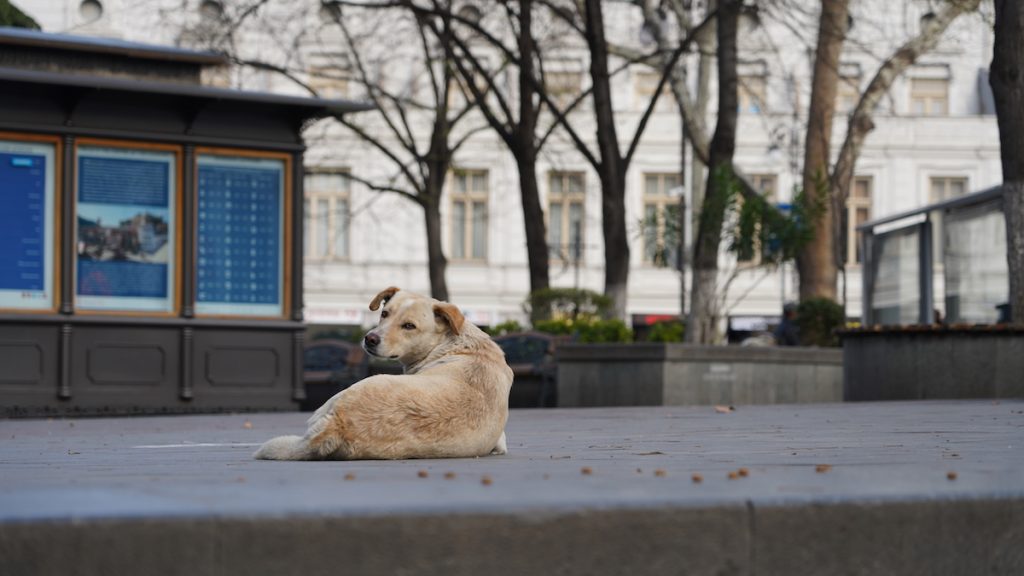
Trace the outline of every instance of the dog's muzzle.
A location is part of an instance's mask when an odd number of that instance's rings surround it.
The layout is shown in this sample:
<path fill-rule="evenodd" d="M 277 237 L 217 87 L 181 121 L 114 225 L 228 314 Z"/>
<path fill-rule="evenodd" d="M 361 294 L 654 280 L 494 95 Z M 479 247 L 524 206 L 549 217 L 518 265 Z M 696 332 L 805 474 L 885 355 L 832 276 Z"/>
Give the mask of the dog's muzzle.
<path fill-rule="evenodd" d="M 381 340 L 379 335 L 373 332 L 370 332 L 365 335 L 363 342 L 363 346 L 365 350 L 369 353 L 373 355 L 377 355 L 376 349 L 379 344 Z"/>

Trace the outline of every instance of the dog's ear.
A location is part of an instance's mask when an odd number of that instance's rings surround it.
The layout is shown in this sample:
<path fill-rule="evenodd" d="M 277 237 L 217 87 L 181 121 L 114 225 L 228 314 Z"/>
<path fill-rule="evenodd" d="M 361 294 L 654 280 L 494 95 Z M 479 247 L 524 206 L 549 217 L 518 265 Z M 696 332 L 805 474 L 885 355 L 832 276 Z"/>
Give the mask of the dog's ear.
<path fill-rule="evenodd" d="M 433 310 L 436 317 L 447 324 L 456 337 L 461 333 L 465 319 L 461 312 L 456 306 L 449 303 L 442 302 L 434 305 Z"/>
<path fill-rule="evenodd" d="M 372 311 L 376 311 L 382 304 L 386 304 L 400 289 L 396 287 L 388 287 L 375 296 L 369 305 L 369 309 Z"/>

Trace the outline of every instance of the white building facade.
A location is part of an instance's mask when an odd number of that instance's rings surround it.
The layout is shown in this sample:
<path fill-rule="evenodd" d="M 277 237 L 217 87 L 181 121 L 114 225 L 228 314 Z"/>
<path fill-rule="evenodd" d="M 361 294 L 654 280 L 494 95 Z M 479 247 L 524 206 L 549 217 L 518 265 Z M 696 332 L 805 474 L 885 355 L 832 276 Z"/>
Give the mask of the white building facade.
<path fill-rule="evenodd" d="M 992 48 L 991 16 L 986 8 L 955 22 L 937 47 L 897 80 L 879 111 L 856 168 L 856 179 L 847 208 L 849 234 L 860 223 L 1001 183 L 998 132 L 986 76 Z M 307 129 L 305 317 L 313 325 L 364 326 L 373 323 L 366 304 L 380 289 L 389 286 L 429 293 L 423 216 L 420 207 L 400 195 L 377 192 L 345 176 L 350 173 L 361 181 L 386 181 L 394 172 L 384 157 L 337 123 L 324 121 Z M 501 141 L 489 130 L 481 130 L 457 152 L 442 205 L 449 294 L 476 324 L 488 325 L 527 318 L 522 306 L 529 290 L 525 237 L 516 163 Z M 803 11 L 776 2 L 742 21 L 740 110 L 735 163 L 778 204 L 788 204 L 800 179 L 805 121 L 817 21 L 812 0 L 803 1 Z M 644 240 L 658 235 L 644 228 L 644 218 L 678 202 L 679 193 L 691 198 L 689 171 L 680 179 L 680 167 L 690 151 L 682 144 L 680 120 L 672 102 L 662 97 L 627 175 L 626 200 L 632 259 L 627 312 L 637 321 L 680 314 L 681 272 L 652 263 Z M 552 286 L 575 286 L 600 291 L 604 283 L 600 186 L 596 173 L 565 137 L 555 136 L 544 149 L 536 168 L 552 252 L 550 272 Z M 45 31 L 114 36 L 136 41 L 183 43 L 182 22 L 196 22 L 235 8 L 230 2 L 174 2 L 159 10 L 128 0 L 24 0 L 19 6 L 39 21 Z M 874 1 L 852 2 L 852 28 L 840 65 L 841 85 L 832 147 L 837 151 L 845 134 L 846 115 L 885 57 L 915 33 L 928 2 L 889 3 Z M 722 254 L 723 275 L 733 274 L 722 315 L 736 319 L 778 316 L 784 301 L 796 299 L 798 281 L 792 263 L 772 269 L 737 263 L 732 255 Z M 615 76 L 613 95 L 621 139 L 629 139 L 654 89 L 651 73 L 635 65 Z M 251 90 L 296 91 L 295 85 L 269 72 L 238 69 L 218 80 Z M 625 4 L 608 3 L 609 36 L 640 42 L 640 12 Z M 860 316 L 861 258 L 855 241 L 848 243 L 845 294 L 848 316 Z M 569 92 L 588 87 L 586 58 L 568 51 L 558 71 Z M 359 99 L 364 96 L 351 82 L 317 86 L 323 95 Z M 581 133 L 593 137 L 593 110 L 588 104 L 571 114 Z M 273 54 L 276 45 L 250 38 L 243 40 Z M 578 260 L 571 253 L 578 229 L 581 247 Z M 714 129 L 714 110 L 708 117 L 709 133 Z M 317 58 L 308 57 L 304 66 L 313 67 Z"/>

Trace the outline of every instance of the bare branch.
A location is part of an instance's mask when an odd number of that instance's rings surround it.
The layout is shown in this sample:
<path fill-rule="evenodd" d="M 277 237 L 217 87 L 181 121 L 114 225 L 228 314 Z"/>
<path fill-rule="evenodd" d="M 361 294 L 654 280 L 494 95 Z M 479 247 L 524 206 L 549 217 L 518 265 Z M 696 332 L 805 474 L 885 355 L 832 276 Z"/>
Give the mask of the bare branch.
<path fill-rule="evenodd" d="M 952 22 L 963 13 L 977 10 L 981 0 L 949 0 L 941 11 L 934 16 L 923 21 L 919 34 L 899 47 L 893 54 L 878 70 L 865 90 L 848 122 L 848 131 L 831 175 L 831 184 L 834 200 L 842 206 L 847 199 L 855 165 L 866 137 L 874 128 L 873 115 L 875 108 L 891 87 L 893 82 L 924 53 L 933 49 Z"/>

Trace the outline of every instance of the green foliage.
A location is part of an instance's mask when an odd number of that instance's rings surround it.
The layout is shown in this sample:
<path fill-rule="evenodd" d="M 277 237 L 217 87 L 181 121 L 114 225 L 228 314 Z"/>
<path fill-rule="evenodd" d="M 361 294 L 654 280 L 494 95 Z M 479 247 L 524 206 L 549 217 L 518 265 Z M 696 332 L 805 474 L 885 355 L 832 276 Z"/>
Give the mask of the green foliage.
<path fill-rule="evenodd" d="M 538 331 L 556 335 L 572 336 L 576 341 L 583 343 L 625 343 L 632 342 L 633 336 L 632 331 L 620 320 L 602 320 L 592 316 L 573 319 L 565 317 L 534 322 L 534 329 Z"/>
<path fill-rule="evenodd" d="M 839 346 L 839 341 L 836 330 L 844 326 L 845 320 L 842 306 L 828 298 L 813 298 L 801 302 L 797 308 L 796 322 L 799 328 L 801 345 L 810 346 L 835 347 Z"/>
<path fill-rule="evenodd" d="M 828 193 L 827 180 L 820 178 L 814 194 L 808 195 L 802 190 L 795 190 L 789 215 L 772 205 L 763 196 L 743 197 L 739 194 L 740 184 L 734 175 L 725 175 L 733 179 L 731 186 L 737 189 L 731 196 L 733 202 L 730 208 L 734 213 L 736 227 L 724 231 L 730 239 L 729 249 L 741 260 L 752 260 L 759 256 L 762 265 L 775 265 L 795 258 L 800 251 L 815 238 L 815 225 L 824 213 Z"/>
<path fill-rule="evenodd" d="M 665 343 L 682 342 L 685 334 L 685 325 L 680 320 L 669 320 L 667 321 L 660 321 L 653 324 L 647 338 L 648 342 L 660 342 Z"/>
<path fill-rule="evenodd" d="M 37 30 L 41 29 L 37 22 L 7 0 L 0 0 L 0 26 L 7 26 Z"/>
<path fill-rule="evenodd" d="M 824 176 L 817 178 L 814 194 L 806 194 L 801 190 L 794 190 L 792 206 L 788 213 L 779 209 L 763 196 L 744 196 L 742 182 L 728 166 L 723 166 L 712 172 L 716 191 L 713 198 L 705 200 L 705 206 L 700 216 L 705 229 L 721 231 L 729 249 L 741 261 L 753 261 L 759 258 L 760 264 L 768 266 L 791 260 L 815 237 L 815 225 L 824 213 L 829 190 L 827 180 Z M 645 249 L 653 250 L 652 261 L 659 266 L 670 266 L 675 264 L 670 255 L 679 242 L 678 206 L 671 206 L 662 217 L 662 244 L 656 247 L 647 245 L 654 243 L 645 240 Z M 659 228 L 658 215 L 646 217 L 639 223 L 643 234 Z"/>
<path fill-rule="evenodd" d="M 533 328 L 537 331 L 555 335 L 572 335 L 576 329 L 575 323 L 571 319 L 565 318 L 558 318 L 560 319 L 539 320 L 533 323 Z"/>
<path fill-rule="evenodd" d="M 578 337 L 578 341 L 584 343 L 628 343 L 633 341 L 633 335 L 632 331 L 623 321 L 616 319 L 610 320 L 597 320 L 589 323 L 585 323 L 580 326 Z"/>
<path fill-rule="evenodd" d="M 524 328 L 515 320 L 508 320 L 491 327 L 487 331 L 487 333 L 492 336 L 499 336 L 511 333 L 521 332 Z"/>
<path fill-rule="evenodd" d="M 612 308 L 612 302 L 610 298 L 601 294 L 585 289 L 567 288 L 547 288 L 531 293 L 524 307 L 535 326 L 538 321 L 567 317 L 573 319 L 584 317 L 603 317 L 608 315 Z"/>

